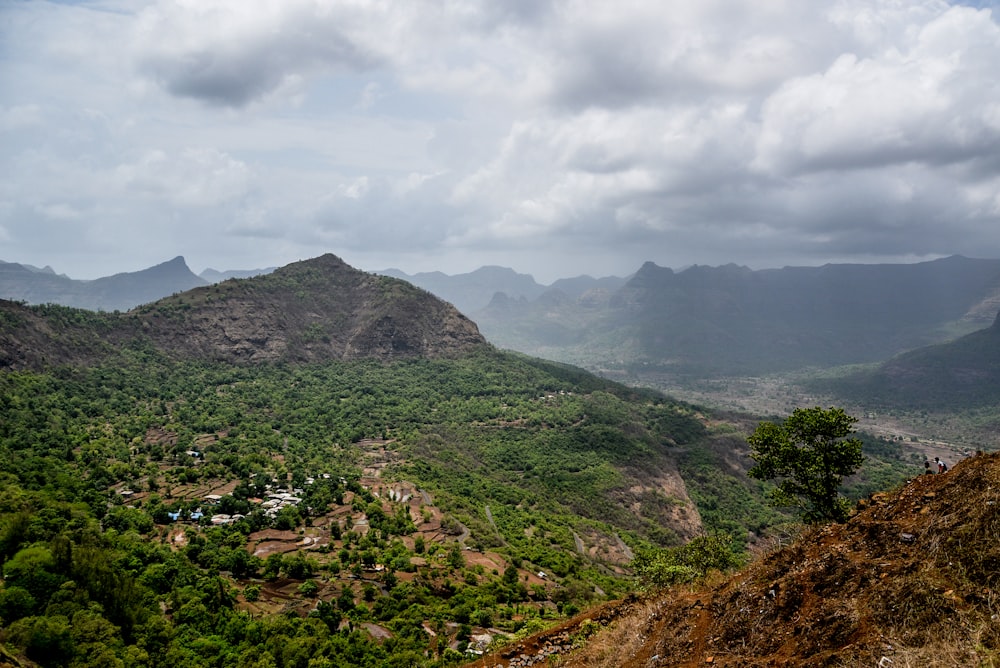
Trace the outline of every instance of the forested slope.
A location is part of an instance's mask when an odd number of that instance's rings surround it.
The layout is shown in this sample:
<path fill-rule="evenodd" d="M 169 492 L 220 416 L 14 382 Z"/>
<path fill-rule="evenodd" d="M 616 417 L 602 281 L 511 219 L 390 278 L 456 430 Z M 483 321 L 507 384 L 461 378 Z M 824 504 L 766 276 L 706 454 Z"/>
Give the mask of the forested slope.
<path fill-rule="evenodd" d="M 675 544 L 700 528 L 699 517 L 676 470 L 674 449 L 702 440 L 706 430 L 690 408 L 591 378 L 578 384 L 578 372 L 486 351 L 463 360 L 360 361 L 314 366 L 237 366 L 174 362 L 140 353 L 120 356 L 114 366 L 0 373 L 0 553 L 5 575 L 0 601 L 5 640 L 42 663 L 89 665 L 105 654 L 132 665 L 251 665 L 267 652 L 278 665 L 297 665 L 274 647 L 315 657 L 354 656 L 342 665 L 371 665 L 396 654 L 436 662 L 437 644 L 423 626 L 436 619 L 485 626 L 502 625 L 512 632 L 546 609 L 571 611 L 623 588 L 621 545 Z M 258 531 L 298 531 L 312 541 L 275 559 L 254 555 Z M 301 503 L 268 517 L 259 500 L 284 488 L 297 488 Z M 263 588 L 275 612 L 287 606 L 296 615 L 253 620 L 249 591 Z M 315 582 L 280 605 L 275 603 L 288 577 L 298 585 Z M 394 642 L 376 642 L 363 624 L 385 625 Z M 240 518 L 213 527 L 212 514 Z M 319 613 L 292 604 L 305 598 Z"/>
<path fill-rule="evenodd" d="M 259 277 L 184 293 L 127 314 L 100 314 L 61 307 L 6 304 L 0 313 L 0 639 L 19 660 L 58 666 L 451 666 L 486 637 L 516 636 L 630 589 L 629 564 L 634 551 L 675 545 L 703 531 L 723 530 L 739 544 L 783 519 L 761 503 L 761 486 L 746 479 L 741 426 L 651 391 L 630 389 L 575 368 L 495 350 L 452 308 L 398 280 L 361 275 L 331 256 Z"/>

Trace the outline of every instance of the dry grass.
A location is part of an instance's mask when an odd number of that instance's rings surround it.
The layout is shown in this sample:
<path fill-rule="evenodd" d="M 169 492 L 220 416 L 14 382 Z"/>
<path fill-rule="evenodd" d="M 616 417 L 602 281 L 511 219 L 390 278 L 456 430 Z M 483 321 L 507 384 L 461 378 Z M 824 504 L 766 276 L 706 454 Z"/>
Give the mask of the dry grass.
<path fill-rule="evenodd" d="M 920 647 L 907 646 L 900 642 L 888 639 L 885 655 L 890 662 L 883 663 L 888 668 L 1000 668 L 1000 652 L 984 648 L 981 641 L 986 630 L 982 626 L 973 629 L 963 628 L 940 627 L 933 637 Z M 844 664 L 844 668 L 870 668 L 870 662 L 857 661 Z"/>
<path fill-rule="evenodd" d="M 616 621 L 594 636 L 581 648 L 562 658 L 558 666 L 571 667 L 616 668 L 624 665 L 638 654 L 650 640 L 650 633 L 655 624 L 658 608 L 663 607 L 661 603 L 650 601 L 637 606 L 633 613 Z"/>

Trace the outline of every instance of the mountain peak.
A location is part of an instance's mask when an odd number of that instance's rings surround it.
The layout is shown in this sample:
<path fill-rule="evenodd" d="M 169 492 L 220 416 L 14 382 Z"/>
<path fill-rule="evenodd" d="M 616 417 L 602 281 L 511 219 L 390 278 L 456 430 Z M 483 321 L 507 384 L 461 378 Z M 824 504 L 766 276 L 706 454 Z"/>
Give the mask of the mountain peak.
<path fill-rule="evenodd" d="M 94 284 L 98 284 L 124 280 L 132 281 L 137 280 L 142 280 L 152 277 L 159 279 L 169 276 L 180 276 L 186 279 L 192 278 L 197 280 L 187 288 L 204 283 L 189 269 L 184 257 L 179 255 L 171 259 L 141 270 L 130 272 L 121 272 L 113 275 L 100 278 L 88 282 Z"/>
<path fill-rule="evenodd" d="M 327 253 L 316 257 L 291 263 L 283 267 L 277 269 L 274 273 L 283 275 L 307 273 L 317 269 L 325 271 L 333 271 L 348 270 L 358 272 L 358 271 L 346 263 L 338 256 L 331 253 Z"/>
<path fill-rule="evenodd" d="M 28 308 L 21 318 L 27 331 L 11 331 L 7 340 L 0 338 L 0 360 L 9 359 L 20 366 L 34 366 L 46 359 L 60 359 L 70 364 L 85 363 L 100 355 L 112 355 L 116 346 L 151 347 L 173 358 L 248 364 L 273 362 L 316 363 L 334 359 L 440 357 L 456 356 L 487 345 L 476 326 L 447 303 L 399 279 L 368 274 L 349 266 L 333 254 L 291 264 L 269 274 L 243 280 L 199 287 L 139 307 L 116 318 L 101 321 L 99 328 L 88 329 L 86 318 L 70 336 L 53 336 L 54 328 L 42 317 L 32 317 Z M 5 347 L 24 348 L 18 341 L 33 340 L 30 350 L 37 360 L 2 354 Z M 186 264 L 175 259 L 146 271 L 185 268 Z M 78 347 L 79 356 L 63 342 L 70 340 Z"/>
<path fill-rule="evenodd" d="M 179 255 L 169 260 L 155 265 L 147 269 L 136 272 L 129 272 L 127 273 L 133 275 L 140 274 L 171 274 L 196 276 L 189 268 L 184 257 Z"/>

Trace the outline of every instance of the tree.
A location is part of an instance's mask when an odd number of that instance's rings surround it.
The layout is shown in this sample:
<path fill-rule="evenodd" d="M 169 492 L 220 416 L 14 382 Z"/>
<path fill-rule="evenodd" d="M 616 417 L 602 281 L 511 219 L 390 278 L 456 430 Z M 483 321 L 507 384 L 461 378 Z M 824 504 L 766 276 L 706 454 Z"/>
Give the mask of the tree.
<path fill-rule="evenodd" d="M 757 463 L 747 472 L 751 477 L 761 480 L 782 479 L 770 494 L 775 505 L 798 508 L 804 521 L 815 524 L 827 521 L 844 522 L 848 516 L 849 504 L 838 492 L 843 477 L 854 473 L 864 461 L 861 440 L 847 437 L 854 432 L 853 425 L 858 420 L 838 408 L 823 409 L 816 407 L 795 409 L 781 424 L 761 422 L 747 441 L 751 447 L 751 456 Z"/>

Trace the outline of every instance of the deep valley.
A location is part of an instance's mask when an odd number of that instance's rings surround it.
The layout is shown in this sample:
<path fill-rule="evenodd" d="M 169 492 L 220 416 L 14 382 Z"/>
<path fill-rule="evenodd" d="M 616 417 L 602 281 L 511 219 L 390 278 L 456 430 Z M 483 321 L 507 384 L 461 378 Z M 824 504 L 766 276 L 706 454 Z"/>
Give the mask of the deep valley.
<path fill-rule="evenodd" d="M 197 287 L 124 312 L 87 311 L 64 306 L 0 302 L 0 636 L 8 665 L 235 666 L 449 666 L 486 654 L 513 657 L 551 627 L 565 630 L 558 653 L 587 658 L 586 638 L 629 625 L 627 613 L 673 597 L 644 581 L 644 563 L 683 563 L 677 586 L 695 587 L 786 545 L 801 531 L 797 518 L 764 499 L 771 484 L 750 479 L 747 437 L 762 416 L 781 416 L 800 406 L 842 404 L 858 417 L 865 462 L 842 488 L 852 501 L 863 501 L 917 477 L 925 457 L 939 456 L 955 465 L 980 448 L 993 449 L 991 406 L 939 413 L 899 408 L 877 397 L 879 366 L 833 370 L 747 376 L 707 375 L 699 380 L 632 363 L 595 375 L 578 367 L 496 348 L 453 306 L 399 279 L 362 273 L 330 255 L 257 276 Z M 926 369 L 989 347 L 989 330 L 917 358 Z M 866 401 L 844 401 L 851 383 L 868 390 Z"/>

